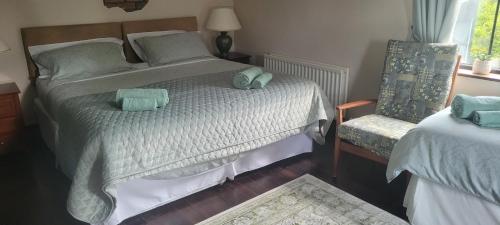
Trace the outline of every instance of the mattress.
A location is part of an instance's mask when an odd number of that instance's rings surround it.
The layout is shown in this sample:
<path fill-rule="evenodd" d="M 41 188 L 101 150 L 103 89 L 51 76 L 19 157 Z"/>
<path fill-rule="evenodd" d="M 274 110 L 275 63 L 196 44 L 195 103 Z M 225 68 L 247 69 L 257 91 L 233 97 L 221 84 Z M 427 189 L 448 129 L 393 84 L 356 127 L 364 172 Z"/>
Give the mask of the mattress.
<path fill-rule="evenodd" d="M 321 143 L 333 119 L 333 109 L 317 84 L 303 79 L 276 73 L 274 80 L 264 89 L 246 91 L 234 89 L 230 83 L 233 75 L 249 66 L 222 60 L 207 59 L 156 68 L 151 68 L 99 77 L 81 77 L 76 80 L 60 80 L 48 82 L 45 88 L 40 88 L 39 105 L 43 106 L 46 115 L 57 124 L 55 139 L 55 153 L 62 170 L 73 180 L 68 202 L 68 211 L 77 219 L 91 223 L 99 223 L 107 220 L 115 210 L 118 185 L 139 178 L 155 176 L 161 173 L 166 179 L 190 176 L 234 162 L 242 154 L 303 133 Z M 157 88 L 168 88 L 172 102 L 165 109 L 137 113 L 120 111 L 113 103 L 114 93 L 118 88 L 130 88 L 134 87 Z"/>
<path fill-rule="evenodd" d="M 412 176 L 410 183 L 405 196 L 404 205 L 407 209 L 407 215 L 412 225 L 427 225 L 431 224 L 450 225 L 468 225 L 472 224 L 479 225 L 491 225 L 500 224 L 500 205 L 490 202 L 467 193 L 456 190 L 451 188 L 417 176 Z"/>

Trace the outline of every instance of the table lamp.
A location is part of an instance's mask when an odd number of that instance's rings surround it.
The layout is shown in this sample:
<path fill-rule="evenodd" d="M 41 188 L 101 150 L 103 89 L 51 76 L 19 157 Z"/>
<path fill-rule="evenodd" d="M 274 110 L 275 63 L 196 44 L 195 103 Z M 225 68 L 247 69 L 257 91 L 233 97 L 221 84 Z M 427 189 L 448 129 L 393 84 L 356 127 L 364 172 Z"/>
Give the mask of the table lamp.
<path fill-rule="evenodd" d="M 241 25 L 233 9 L 224 7 L 225 8 L 217 8 L 213 9 L 208 20 L 207 25 L 206 24 L 207 29 L 215 31 L 219 31 L 220 33 L 216 40 L 216 45 L 220 53 L 221 58 L 227 58 L 228 54 L 233 42 L 231 37 L 227 34 L 229 31 L 233 31 L 241 29 Z"/>

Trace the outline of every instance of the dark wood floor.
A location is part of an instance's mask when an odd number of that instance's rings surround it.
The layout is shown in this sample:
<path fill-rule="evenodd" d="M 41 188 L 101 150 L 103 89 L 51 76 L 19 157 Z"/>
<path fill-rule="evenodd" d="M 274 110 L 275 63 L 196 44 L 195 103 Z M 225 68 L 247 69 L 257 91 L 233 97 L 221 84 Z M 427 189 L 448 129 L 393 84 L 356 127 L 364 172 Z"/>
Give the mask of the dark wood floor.
<path fill-rule="evenodd" d="M 375 163 L 347 155 L 343 158 L 339 178 L 334 182 L 330 177 L 331 142 L 324 146 L 317 146 L 312 154 L 306 154 L 282 161 L 264 168 L 237 176 L 235 180 L 209 189 L 164 206 L 142 214 L 123 222 L 122 225 L 167 225 L 194 224 L 296 178 L 307 173 L 311 174 L 391 213 L 404 218 L 404 210 L 401 206 L 405 188 L 405 180 L 400 178 L 391 184 L 386 184 L 384 167 Z M 66 211 L 65 204 L 70 182 L 62 173 L 55 169 L 54 157 L 45 146 L 36 128 L 28 128 L 23 140 L 29 140 L 14 147 L 19 150 L 12 154 L 0 156 L 0 225 L 68 225 L 85 224 L 73 219 Z"/>

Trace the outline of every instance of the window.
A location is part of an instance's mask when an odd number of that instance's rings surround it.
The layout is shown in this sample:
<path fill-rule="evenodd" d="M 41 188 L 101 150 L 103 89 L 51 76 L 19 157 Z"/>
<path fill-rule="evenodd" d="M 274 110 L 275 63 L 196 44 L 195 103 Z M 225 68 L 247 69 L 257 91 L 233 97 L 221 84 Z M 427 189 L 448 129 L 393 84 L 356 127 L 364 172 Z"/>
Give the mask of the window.
<path fill-rule="evenodd" d="M 500 18 L 499 11 L 500 7 L 499 0 L 468 0 L 463 5 L 460 12 L 455 31 L 453 36 L 454 42 L 459 44 L 460 48 L 460 53 L 463 57 L 463 64 L 471 64 L 478 55 L 492 55 L 493 67 L 496 69 L 500 69 Z"/>

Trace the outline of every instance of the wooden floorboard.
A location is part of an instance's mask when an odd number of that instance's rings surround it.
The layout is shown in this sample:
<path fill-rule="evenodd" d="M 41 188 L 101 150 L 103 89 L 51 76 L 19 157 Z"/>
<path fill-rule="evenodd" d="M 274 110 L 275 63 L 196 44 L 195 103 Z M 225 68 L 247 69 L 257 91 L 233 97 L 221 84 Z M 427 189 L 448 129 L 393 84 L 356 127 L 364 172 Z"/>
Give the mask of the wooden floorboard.
<path fill-rule="evenodd" d="M 311 174 L 374 205 L 400 217 L 405 218 L 402 203 L 405 187 L 404 178 L 390 184 L 386 183 L 384 166 L 345 154 L 340 166 L 339 176 L 335 182 L 330 177 L 331 160 L 332 156 L 330 147 L 332 144 L 329 140 L 326 146 L 316 145 L 313 153 L 297 156 L 254 171 L 237 176 L 235 180 L 227 182 L 142 214 L 124 221 L 121 225 L 181 225 L 194 224 L 212 216 L 292 180 L 306 174 Z M 11 154 L 0 156 L 0 225 L 74 225 L 85 224 L 74 219 L 66 212 L 65 204 L 71 181 L 55 168 L 54 158 L 52 154 L 43 143 L 37 129 L 33 127 L 26 130 L 25 135 L 28 142 L 13 146 L 17 151 Z"/>

